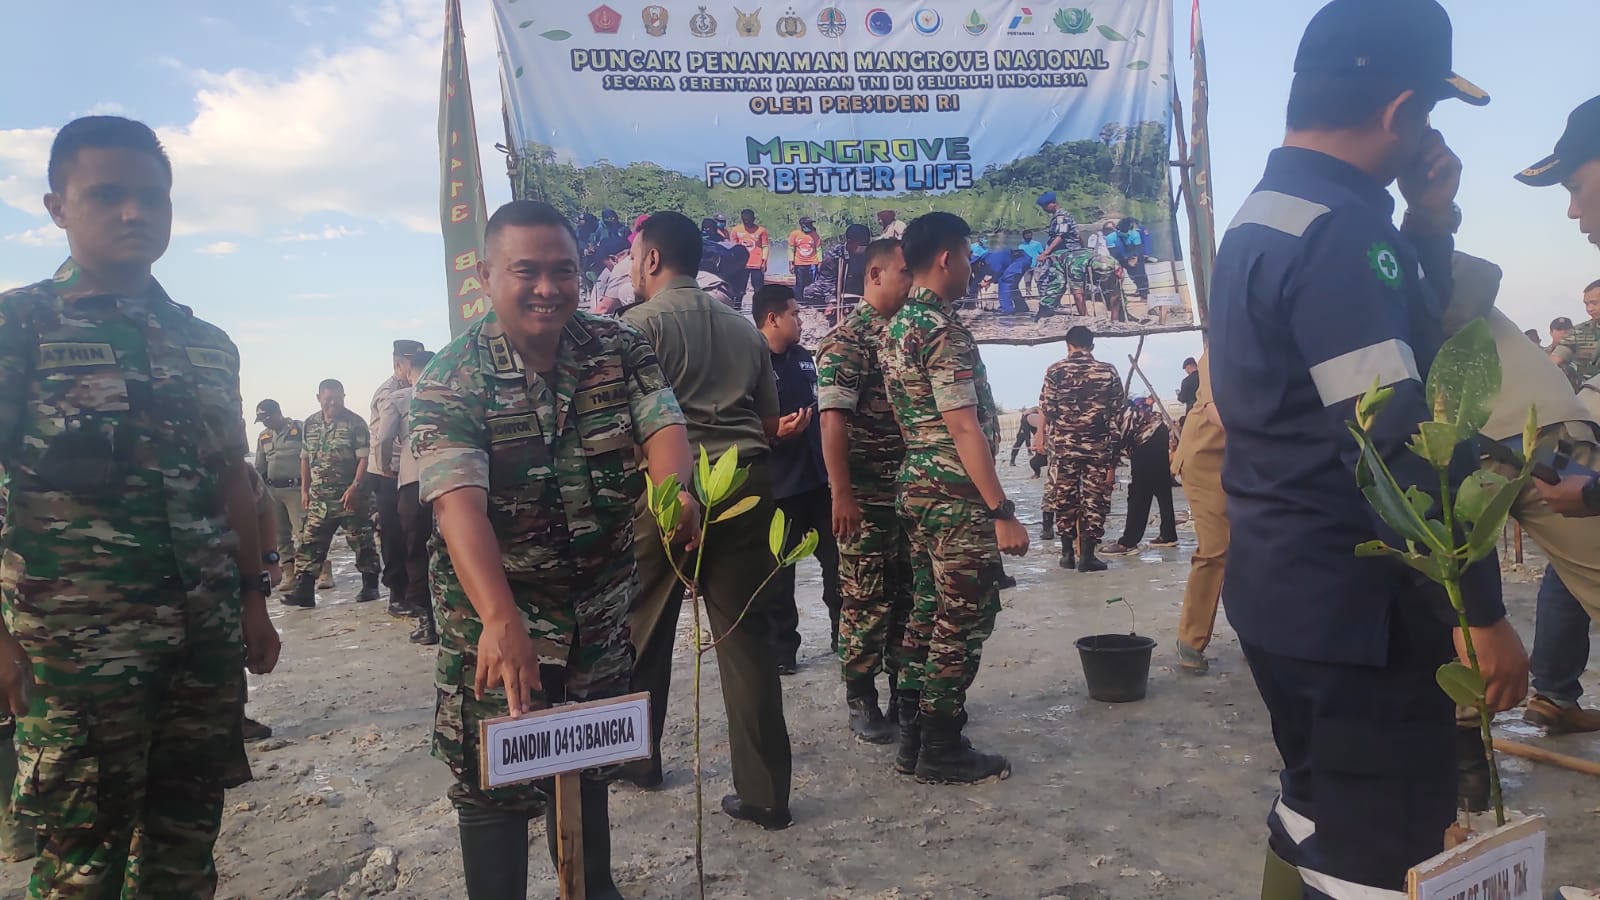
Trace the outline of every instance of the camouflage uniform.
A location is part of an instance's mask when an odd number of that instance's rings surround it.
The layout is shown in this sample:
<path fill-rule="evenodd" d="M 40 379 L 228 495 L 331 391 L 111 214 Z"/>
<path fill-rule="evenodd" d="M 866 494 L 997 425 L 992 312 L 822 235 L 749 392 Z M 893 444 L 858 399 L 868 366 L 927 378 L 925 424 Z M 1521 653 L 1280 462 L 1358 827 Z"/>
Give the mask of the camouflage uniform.
<path fill-rule="evenodd" d="M 1103 537 L 1112 494 L 1111 473 L 1115 470 L 1116 448 L 1122 437 L 1121 420 L 1125 406 L 1124 388 L 1114 367 L 1085 354 L 1061 359 L 1048 368 L 1040 397 L 1040 410 L 1044 417 L 1051 471 L 1042 510 L 1053 515 L 1063 547 L 1072 548 L 1079 544 L 1094 549 Z"/>
<path fill-rule="evenodd" d="M 10 791 L 0 797 L 0 861 L 14 862 L 33 857 L 34 835 L 32 829 L 20 822 L 13 812 Z M 14 737 L 16 729 L 15 717 L 6 711 L 0 718 L 0 785 L 12 785 L 15 781 L 17 765 Z M 0 467 L 0 532 L 3 532 L 5 519 L 5 490 L 7 479 L 4 469 Z"/>
<path fill-rule="evenodd" d="M 895 481 L 907 450 L 888 399 L 877 346 L 888 323 L 863 301 L 821 343 L 817 353 L 818 411 L 839 410 L 845 412 L 850 455 L 851 491 L 863 514 L 860 530 L 852 540 L 839 540 L 841 614 L 839 650 L 844 681 L 872 681 L 886 667 L 892 680 L 901 667 L 901 638 L 912 603 L 912 577 L 909 542 L 895 509 Z"/>
<path fill-rule="evenodd" d="M 99 293 L 70 259 L 53 279 L 0 295 L 0 462 L 10 474 L 8 522 L 0 542 L 0 594 L 7 626 L 29 655 L 36 684 L 28 715 L 18 718 L 15 811 L 39 830 L 29 896 L 211 897 L 217 883 L 212 851 L 220 823 L 223 790 L 251 777 L 241 737 L 243 658 L 236 539 L 226 522 L 223 472 L 247 453 L 235 347 L 224 333 L 172 301 L 154 281 L 140 297 Z"/>
<path fill-rule="evenodd" d="M 1552 356 L 1568 375 L 1575 386 L 1581 385 L 1600 374 L 1600 322 L 1589 320 L 1575 326 L 1554 349 Z"/>
<path fill-rule="evenodd" d="M 569 700 L 592 700 L 626 694 L 634 661 L 626 619 L 635 584 L 632 513 L 646 482 L 635 461 L 644 441 L 661 429 L 684 421 L 651 347 L 630 326 L 579 311 L 561 335 L 556 383 L 551 386 L 526 369 L 491 311 L 438 354 L 418 381 L 411 405 L 411 442 L 419 463 L 421 500 L 428 503 L 457 488 L 476 487 L 488 490 L 488 512 L 511 591 L 539 651 L 544 691 L 535 694 L 535 709 L 549 706 L 551 689 L 563 679 Z M 436 671 L 437 700 L 432 753 L 449 765 L 457 780 L 448 793 L 456 808 L 490 807 L 536 813 L 544 804 L 535 787 L 525 784 L 482 790 L 479 773 L 479 722 L 508 713 L 503 688 L 475 698 L 476 650 L 483 626 L 458 578 L 441 537 L 433 537 L 430 573 L 440 640 Z"/>
<path fill-rule="evenodd" d="M 913 559 L 927 559 L 930 564 L 915 566 L 915 600 L 905 633 L 905 661 L 898 680 L 901 691 L 921 693 L 921 712 L 938 717 L 961 716 L 966 692 L 976 677 L 983 644 L 990 634 L 1000 607 L 998 582 L 1002 573 L 994 523 L 978 490 L 966 472 L 941 414 L 974 406 L 992 453 L 999 448 L 999 421 L 983 364 L 971 332 L 961 323 L 953 304 L 919 287 L 885 329 L 880 349 L 886 389 L 908 449 L 898 476 L 897 510 L 909 535 Z"/>
<path fill-rule="evenodd" d="M 1075 266 L 1079 271 L 1094 254 L 1084 250 L 1074 217 L 1063 209 L 1058 209 L 1051 219 L 1045 244 L 1047 248 L 1059 237 L 1061 241 L 1044 261 L 1042 270 L 1036 280 L 1040 310 L 1046 312 L 1060 309 L 1071 288 L 1071 274 Z"/>
<path fill-rule="evenodd" d="M 374 504 L 371 491 L 357 484 L 354 512 L 347 512 L 341 502 L 342 495 L 354 482 L 360 460 L 368 455 L 370 439 L 367 423 L 354 413 L 344 408 L 331 423 L 321 411 L 312 414 L 304 422 L 304 452 L 310 460 L 309 503 L 295 560 L 296 570 L 302 578 L 317 572 L 326 560 L 334 532 L 342 527 L 351 550 L 355 552 L 357 569 L 364 575 L 378 576 L 379 560 L 375 540 Z"/>

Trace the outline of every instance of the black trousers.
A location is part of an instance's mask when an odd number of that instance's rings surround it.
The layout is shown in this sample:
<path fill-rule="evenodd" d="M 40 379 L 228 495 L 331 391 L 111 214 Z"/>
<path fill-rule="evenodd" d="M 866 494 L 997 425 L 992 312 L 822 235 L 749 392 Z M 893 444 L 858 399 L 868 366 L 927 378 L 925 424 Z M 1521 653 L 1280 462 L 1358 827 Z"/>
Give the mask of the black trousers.
<path fill-rule="evenodd" d="M 1444 830 L 1453 821 L 1457 774 L 1454 705 L 1435 683 L 1435 668 L 1454 656 L 1450 628 L 1434 616 L 1431 604 L 1416 596 L 1397 596 L 1391 611 L 1389 659 L 1383 667 L 1309 661 L 1281 656 L 1245 642 L 1242 649 L 1271 718 L 1274 737 L 1282 759 L 1281 797 L 1268 816 L 1271 848 L 1300 870 L 1311 898 L 1351 896 L 1340 881 L 1402 892 L 1408 867 L 1442 851 Z"/>
<path fill-rule="evenodd" d="M 429 555 L 428 545 L 433 529 L 433 519 L 431 504 L 420 503 L 419 482 L 413 482 L 399 487 L 397 491 L 398 516 L 403 536 L 403 569 L 405 576 L 402 598 L 406 605 L 431 615 L 432 606 L 428 575 Z"/>
<path fill-rule="evenodd" d="M 1160 513 L 1160 528 L 1157 539 L 1161 541 L 1176 541 L 1176 529 L 1169 450 L 1169 432 L 1166 425 L 1161 425 L 1151 439 L 1135 447 L 1130 455 L 1131 481 L 1128 496 L 1128 509 L 1124 532 L 1118 542 L 1126 547 L 1135 547 L 1145 536 L 1152 500 L 1158 504 Z"/>
<path fill-rule="evenodd" d="M 773 653 L 773 582 L 756 595 L 756 589 L 770 572 L 767 528 L 774 510 L 765 460 L 751 462 L 745 484 L 717 512 L 752 494 L 760 500 L 750 513 L 709 527 L 700 581 L 713 636 L 719 641 L 715 651 L 728 722 L 731 765 L 736 793 L 747 803 L 771 809 L 788 809 L 793 764 L 776 658 Z M 631 690 L 650 692 L 654 770 L 661 770 L 661 738 L 666 716 L 674 649 L 685 590 L 674 574 L 648 509 L 641 508 L 634 523 L 639 586 L 628 620 L 637 656 Z"/>
<path fill-rule="evenodd" d="M 820 537 L 814 556 L 822 568 L 823 586 L 823 600 L 831 622 L 830 645 L 836 651 L 840 618 L 841 601 L 839 591 L 839 553 L 832 530 L 830 489 L 825 485 L 806 493 L 775 501 L 788 520 L 790 536 L 786 552 L 796 547 L 809 529 L 816 529 Z M 796 577 L 795 566 L 785 568 L 775 576 L 774 622 L 775 626 L 774 646 L 783 661 L 793 661 L 801 644 L 801 637 L 798 631 L 799 616 L 796 598 Z"/>
<path fill-rule="evenodd" d="M 399 516 L 397 498 L 397 479 L 368 472 L 366 482 L 373 492 L 378 516 L 379 543 L 382 561 L 381 583 L 396 596 L 404 596 L 406 589 L 405 551 L 404 533 Z"/>

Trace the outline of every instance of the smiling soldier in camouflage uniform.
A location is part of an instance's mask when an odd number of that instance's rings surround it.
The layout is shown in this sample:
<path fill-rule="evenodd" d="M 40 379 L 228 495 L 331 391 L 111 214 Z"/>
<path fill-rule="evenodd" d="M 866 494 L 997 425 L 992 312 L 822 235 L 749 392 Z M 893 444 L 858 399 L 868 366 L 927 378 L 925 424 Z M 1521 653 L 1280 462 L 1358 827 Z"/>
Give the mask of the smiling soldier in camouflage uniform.
<path fill-rule="evenodd" d="M 306 418 L 303 428 L 303 454 L 301 458 L 301 492 L 306 513 L 300 543 L 295 560 L 297 582 L 292 594 L 280 600 L 284 604 L 306 608 L 315 607 L 316 576 L 326 562 L 334 531 L 343 528 L 363 583 L 357 602 L 378 600 L 379 560 L 375 537 L 374 502 L 371 490 L 364 483 L 370 448 L 370 435 L 367 422 L 344 406 L 344 389 L 340 381 L 329 379 L 319 384 L 318 399 L 322 409 Z"/>
<path fill-rule="evenodd" d="M 655 477 L 692 478 L 683 416 L 650 346 L 625 323 L 578 312 L 579 251 L 571 224 L 552 206 L 517 200 L 497 210 L 486 228 L 487 259 L 479 268 L 495 309 L 441 351 L 421 375 L 411 402 L 412 447 L 418 459 L 421 501 L 434 503 L 438 526 L 431 567 L 439 635 L 433 751 L 457 776 L 448 793 L 457 811 L 468 897 L 521 898 L 527 882 L 528 819 L 547 805 L 534 784 L 481 788 L 479 722 L 547 707 L 553 702 L 594 700 L 626 694 L 634 662 L 626 621 L 635 581 L 633 510 L 646 485 L 636 461 L 641 450 Z M 581 790 L 586 896 L 618 897 L 609 869 L 609 825 L 606 782 L 585 777 Z M 546 826 L 554 858 L 553 804 Z M 698 528 L 691 500 L 686 525 Z"/>
<path fill-rule="evenodd" d="M 917 780 L 934 783 L 974 783 L 1009 776 L 1011 766 L 1001 755 L 977 752 L 963 737 L 966 692 L 975 679 L 982 650 L 999 610 L 1000 552 L 1024 554 L 1029 539 L 1001 485 L 993 462 L 1000 438 L 997 412 L 976 342 L 955 311 L 954 300 L 964 294 L 970 275 L 967 223 L 953 214 L 936 212 L 915 219 L 907 228 L 902 249 L 916 286 L 885 331 L 880 355 L 888 394 L 908 449 L 899 474 L 898 511 L 908 531 L 914 559 L 928 559 L 932 565 L 916 566 L 915 604 L 905 633 L 906 659 L 899 680 L 903 698 L 900 771 L 913 759 Z"/>
<path fill-rule="evenodd" d="M 241 737 L 244 664 L 260 674 L 274 667 L 279 645 L 264 605 L 235 347 L 223 332 L 170 299 L 149 271 L 171 237 L 171 166 L 149 127 L 118 117 L 87 117 L 65 125 L 52 144 L 46 207 L 67 236 L 72 255 L 52 279 L 0 295 L 0 462 L 9 474 L 7 526 L 0 535 L 0 696 L 17 716 L 15 813 L 37 830 L 36 855 L 28 897 L 210 897 L 217 887 L 212 848 L 220 825 L 224 790 L 251 777 Z"/>
<path fill-rule="evenodd" d="M 879 670 L 887 670 L 891 687 L 889 708 L 891 719 L 899 720 L 895 681 L 900 667 L 901 639 L 912 602 L 912 575 L 909 544 L 895 509 L 895 481 L 905 456 L 905 444 L 888 399 L 877 347 L 890 318 L 902 307 L 911 279 L 897 238 L 876 241 L 867 247 L 864 299 L 823 339 L 817 351 L 818 397 L 824 452 L 832 494 L 834 530 L 839 543 L 841 613 L 839 651 L 851 729 L 858 739 L 871 743 L 890 743 L 895 735 L 879 709 L 875 680 Z"/>

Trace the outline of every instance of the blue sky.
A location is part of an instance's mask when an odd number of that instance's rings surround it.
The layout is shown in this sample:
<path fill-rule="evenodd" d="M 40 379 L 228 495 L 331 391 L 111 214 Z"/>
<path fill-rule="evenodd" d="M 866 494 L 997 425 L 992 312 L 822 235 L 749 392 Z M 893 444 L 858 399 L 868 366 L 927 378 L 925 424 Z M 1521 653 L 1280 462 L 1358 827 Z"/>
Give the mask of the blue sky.
<path fill-rule="evenodd" d="M 442 0 L 221 4 L 202 0 L 82 1 L 70 4 L 71 48 L 42 36 L 60 35 L 67 3 L 11 4 L 7 33 L 42 37 L 12 43 L 0 57 L 0 84 L 8 85 L 0 114 L 0 286 L 46 278 L 65 255 L 65 244 L 41 209 L 46 155 L 53 131 L 76 114 L 111 111 L 143 119 L 160 129 L 176 164 L 176 238 L 156 272 L 174 297 L 228 330 L 242 349 L 245 404 L 272 395 L 297 417 L 311 410 L 316 382 L 341 377 L 359 411 L 388 370 L 389 341 L 409 336 L 436 348 L 448 338 L 437 208 L 437 106 Z M 1580 288 L 1600 275 L 1600 258 L 1565 217 L 1565 192 L 1523 188 L 1511 174 L 1549 152 L 1570 108 L 1600 90 L 1600 83 L 1555 75 L 1579 70 L 1590 57 L 1591 0 L 1553 0 L 1538 7 L 1535 31 L 1488 4 L 1454 1 L 1457 69 L 1495 96 L 1485 110 L 1447 103 L 1433 119 L 1465 160 L 1460 248 L 1494 259 L 1507 271 L 1499 306 L 1523 326 L 1544 330 L 1554 315 L 1581 319 Z M 1220 228 L 1258 178 L 1268 150 L 1277 145 L 1295 45 L 1316 0 L 1202 0 L 1210 62 L 1214 180 Z M 510 198 L 493 143 L 501 138 L 493 29 L 488 0 L 463 0 L 490 207 Z M 1009 407 L 1032 402 L 1045 366 L 1062 352 L 1055 346 L 987 352 L 995 393 Z M 1170 395 L 1181 376 L 1177 363 L 1200 348 L 1198 335 L 1150 338 L 1144 354 L 1156 386 Z M 1187 84 L 1187 2 L 1178 0 L 1176 78 Z M 1102 340 L 1098 356 L 1125 365 L 1133 340 Z M 879 0 L 883 7 L 914 9 L 912 0 Z"/>

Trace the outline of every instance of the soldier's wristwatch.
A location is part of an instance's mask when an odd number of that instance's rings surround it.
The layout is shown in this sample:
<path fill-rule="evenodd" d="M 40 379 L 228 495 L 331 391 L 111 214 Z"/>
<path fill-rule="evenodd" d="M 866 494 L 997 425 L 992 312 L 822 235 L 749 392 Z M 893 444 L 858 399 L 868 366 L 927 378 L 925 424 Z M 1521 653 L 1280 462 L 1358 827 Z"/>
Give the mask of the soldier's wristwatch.
<path fill-rule="evenodd" d="M 277 551 L 273 550 L 262 554 L 261 558 L 263 565 L 275 565 L 280 563 L 281 557 Z"/>
<path fill-rule="evenodd" d="M 255 589 L 260 592 L 263 597 L 269 596 L 272 589 L 271 577 L 269 573 L 265 572 L 261 572 L 258 577 L 257 583 Z"/>
<path fill-rule="evenodd" d="M 997 506 L 988 510 L 991 519 L 998 520 L 1010 520 L 1015 519 L 1015 505 L 1013 501 L 1008 498 L 1004 500 Z"/>

